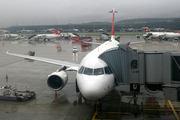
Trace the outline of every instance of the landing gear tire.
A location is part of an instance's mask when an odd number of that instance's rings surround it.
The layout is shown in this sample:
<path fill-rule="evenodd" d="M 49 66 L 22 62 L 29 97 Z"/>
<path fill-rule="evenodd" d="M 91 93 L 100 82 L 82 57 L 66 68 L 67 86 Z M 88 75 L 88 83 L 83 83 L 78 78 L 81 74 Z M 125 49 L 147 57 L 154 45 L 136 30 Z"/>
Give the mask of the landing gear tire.
<path fill-rule="evenodd" d="M 100 103 L 98 104 L 97 105 L 98 111 L 102 111 L 102 104 Z"/>
<path fill-rule="evenodd" d="M 79 93 L 80 92 L 79 89 L 77 82 L 77 78 L 76 81 L 76 92 Z"/>
<path fill-rule="evenodd" d="M 99 102 L 95 103 L 95 104 L 94 108 L 95 106 L 95 111 L 101 112 L 102 110 L 102 103 Z"/>
<path fill-rule="evenodd" d="M 44 38 L 44 42 L 46 42 L 46 38 Z"/>

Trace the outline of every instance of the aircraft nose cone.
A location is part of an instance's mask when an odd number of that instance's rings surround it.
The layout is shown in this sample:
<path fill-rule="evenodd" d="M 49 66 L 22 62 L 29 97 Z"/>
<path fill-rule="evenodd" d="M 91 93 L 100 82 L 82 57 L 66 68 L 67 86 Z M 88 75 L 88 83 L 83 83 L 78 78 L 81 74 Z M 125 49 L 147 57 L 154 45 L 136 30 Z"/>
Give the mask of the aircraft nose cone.
<path fill-rule="evenodd" d="M 93 81 L 86 81 L 88 82 L 84 82 L 81 87 L 81 90 L 80 90 L 82 94 L 86 99 L 95 101 L 96 100 L 97 100 L 103 97 L 104 96 L 103 89 L 103 85 L 101 83 Z"/>

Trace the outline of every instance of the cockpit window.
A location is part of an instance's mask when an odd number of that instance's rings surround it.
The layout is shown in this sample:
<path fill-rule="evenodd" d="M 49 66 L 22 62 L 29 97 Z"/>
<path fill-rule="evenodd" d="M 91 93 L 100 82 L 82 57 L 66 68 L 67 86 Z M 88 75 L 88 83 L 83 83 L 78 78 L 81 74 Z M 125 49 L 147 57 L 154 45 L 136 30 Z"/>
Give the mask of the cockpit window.
<path fill-rule="evenodd" d="M 112 74 L 112 72 L 108 66 L 106 67 L 105 68 L 105 74 Z"/>
<path fill-rule="evenodd" d="M 93 69 L 87 68 L 86 69 L 85 67 L 84 74 L 88 75 L 92 75 Z"/>
<path fill-rule="evenodd" d="M 103 68 L 97 68 L 99 69 L 94 69 L 94 75 L 100 75 L 104 74 L 104 72 Z"/>
<path fill-rule="evenodd" d="M 78 73 L 81 74 L 83 73 L 84 69 L 83 65 L 79 70 Z"/>

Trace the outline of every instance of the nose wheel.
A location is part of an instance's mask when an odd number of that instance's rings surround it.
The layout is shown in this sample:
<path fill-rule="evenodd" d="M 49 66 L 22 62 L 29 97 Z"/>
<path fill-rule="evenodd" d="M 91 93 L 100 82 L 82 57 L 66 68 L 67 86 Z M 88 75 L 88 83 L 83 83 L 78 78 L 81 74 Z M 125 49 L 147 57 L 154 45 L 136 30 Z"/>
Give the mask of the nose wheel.
<path fill-rule="evenodd" d="M 95 105 L 95 111 L 102 111 L 102 102 L 101 104 L 98 100 Z"/>
<path fill-rule="evenodd" d="M 77 82 L 77 79 L 75 80 L 76 84 L 76 92 L 79 93 L 80 92 L 79 89 Z"/>

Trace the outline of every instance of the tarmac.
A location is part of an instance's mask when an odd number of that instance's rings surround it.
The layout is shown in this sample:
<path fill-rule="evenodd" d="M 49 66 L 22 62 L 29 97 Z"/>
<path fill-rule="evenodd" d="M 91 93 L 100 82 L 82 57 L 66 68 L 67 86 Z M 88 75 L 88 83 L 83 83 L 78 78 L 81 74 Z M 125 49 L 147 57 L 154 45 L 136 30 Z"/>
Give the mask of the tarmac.
<path fill-rule="evenodd" d="M 121 85 L 117 87 L 109 94 L 101 100 L 102 104 L 102 110 L 98 111 L 94 102 L 84 99 L 80 93 L 76 93 L 75 88 L 75 82 L 76 72 L 68 72 L 69 78 L 67 85 L 60 91 L 57 92 L 58 97 L 55 99 L 55 92 L 49 89 L 47 85 L 47 79 L 48 75 L 57 70 L 61 66 L 58 66 L 41 62 L 28 60 L 12 56 L 6 55 L 6 51 L 22 54 L 26 54 L 30 51 L 35 51 L 35 56 L 37 56 L 73 62 L 80 63 L 81 59 L 89 52 L 94 49 L 98 45 L 94 45 L 82 49 L 79 43 L 73 43 L 69 40 L 62 40 L 58 41 L 48 42 L 44 43 L 30 44 L 26 41 L 25 42 L 11 41 L 0 41 L 0 86 L 4 86 L 6 82 L 6 73 L 8 76 L 8 83 L 15 83 L 26 84 L 31 91 L 35 91 L 36 97 L 24 102 L 20 101 L 8 101 L 0 100 L 0 119 L 7 120 L 76 120 L 89 120 L 112 119 L 118 119 L 128 120 L 126 119 L 141 120 L 147 119 L 154 120 L 174 120 L 179 119 L 180 115 L 180 103 L 176 101 L 165 100 L 163 93 L 161 91 L 155 94 L 148 93 L 142 85 L 141 87 L 140 94 L 135 95 L 129 91 L 129 85 Z M 170 42 L 155 40 L 153 41 L 149 41 L 140 44 L 130 45 L 132 48 L 135 47 L 140 50 L 149 51 L 180 51 L 180 43 L 171 41 Z M 120 42 L 124 43 L 142 41 L 142 35 L 140 39 L 136 39 L 135 35 L 133 36 L 121 36 Z M 78 50 L 78 54 L 73 54 L 72 50 L 73 46 L 77 46 Z M 58 50 L 59 46 L 60 46 L 62 50 Z M 97 37 L 93 37 L 94 41 Z"/>

